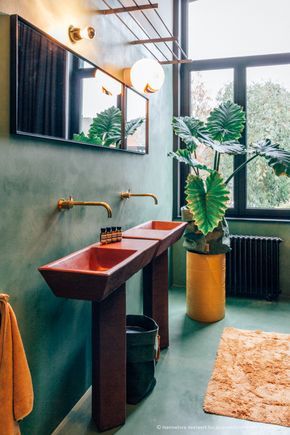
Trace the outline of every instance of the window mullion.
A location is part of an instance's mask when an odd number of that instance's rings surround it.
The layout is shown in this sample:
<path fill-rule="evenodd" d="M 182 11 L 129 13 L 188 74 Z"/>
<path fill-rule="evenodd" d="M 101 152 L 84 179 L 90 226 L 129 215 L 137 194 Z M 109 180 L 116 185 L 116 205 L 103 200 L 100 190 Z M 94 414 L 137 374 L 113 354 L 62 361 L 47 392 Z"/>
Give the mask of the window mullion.
<path fill-rule="evenodd" d="M 180 99 L 179 104 L 175 104 L 175 116 L 190 116 L 190 70 L 187 64 L 175 65 L 175 70 L 179 69 L 180 78 L 179 97 Z M 188 1 L 178 0 L 174 0 L 175 10 L 179 10 L 181 17 L 181 27 L 179 33 L 179 35 L 183 49 L 187 52 L 188 46 L 188 24 L 187 20 L 188 14 Z M 182 164 L 176 162 L 175 173 L 179 174 L 178 192 L 174 193 L 179 199 L 178 203 L 177 216 L 180 216 L 180 207 L 186 204 L 185 195 L 185 184 L 189 169 L 186 165 Z M 174 150 L 180 146 L 180 140 L 175 139 Z M 174 90 L 174 98 L 178 97 L 177 86 Z"/>
<path fill-rule="evenodd" d="M 244 215 L 246 208 L 246 168 L 244 167 L 237 174 L 234 178 L 234 214 L 240 216 Z M 234 70 L 234 102 L 242 106 L 246 113 L 246 70 L 245 66 L 241 65 L 237 65 Z M 234 159 L 234 170 L 243 163 L 244 163 L 246 159 L 246 155 L 237 155 Z M 247 136 L 246 125 L 240 140 L 240 142 L 245 144 Z"/>
<path fill-rule="evenodd" d="M 187 68 L 187 65 L 181 65 L 181 78 L 183 85 L 182 89 L 181 96 L 180 112 L 181 116 L 191 116 L 190 99 L 190 73 L 191 75 L 189 68 Z M 186 204 L 185 195 L 185 185 L 187 177 L 190 171 L 187 165 L 182 164 L 180 167 L 180 207 Z"/>

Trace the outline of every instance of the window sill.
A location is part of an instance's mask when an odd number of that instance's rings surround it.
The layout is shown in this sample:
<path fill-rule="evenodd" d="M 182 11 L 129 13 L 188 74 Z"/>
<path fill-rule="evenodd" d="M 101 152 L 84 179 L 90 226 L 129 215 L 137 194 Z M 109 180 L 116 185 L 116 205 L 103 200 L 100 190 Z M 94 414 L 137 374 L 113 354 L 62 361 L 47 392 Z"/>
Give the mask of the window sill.
<path fill-rule="evenodd" d="M 289 219 L 285 219 L 271 218 L 267 218 L 249 217 L 233 217 L 230 216 L 226 217 L 226 220 L 231 221 L 244 221 L 259 222 L 264 223 L 262 222 L 269 223 L 286 223 L 290 224 L 290 220 Z"/>
<path fill-rule="evenodd" d="M 235 221 L 248 222 L 246 221 L 252 222 L 269 223 L 273 223 L 290 224 L 290 219 L 284 219 L 270 218 L 266 218 L 246 217 L 233 217 L 229 216 L 225 218 L 228 221 Z M 178 216 L 173 218 L 174 221 L 181 221 L 181 216 Z"/>

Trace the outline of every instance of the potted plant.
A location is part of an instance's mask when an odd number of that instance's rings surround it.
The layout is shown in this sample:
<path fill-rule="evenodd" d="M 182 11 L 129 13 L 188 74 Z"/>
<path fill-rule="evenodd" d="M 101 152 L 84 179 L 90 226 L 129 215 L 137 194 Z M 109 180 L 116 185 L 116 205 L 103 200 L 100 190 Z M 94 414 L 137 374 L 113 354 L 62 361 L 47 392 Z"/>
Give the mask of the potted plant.
<path fill-rule="evenodd" d="M 246 146 L 239 141 L 245 126 L 245 114 L 242 107 L 228 100 L 212 110 L 205 123 L 193 117 L 174 117 L 172 122 L 174 133 L 183 141 L 184 147 L 168 155 L 189 166 L 190 170 L 185 187 L 186 207 L 182 209 L 182 218 L 188 222 L 188 226 L 185 232 L 185 240 L 184 245 L 187 251 L 187 314 L 195 320 L 212 322 L 219 320 L 224 317 L 225 288 L 225 254 L 230 248 L 228 227 L 225 219 L 225 215 L 230 199 L 229 183 L 238 172 L 251 161 L 257 158 L 264 158 L 277 176 L 285 175 L 290 178 L 290 153 L 268 139 L 264 139 Z M 247 159 L 225 179 L 220 172 L 221 160 L 224 154 L 234 155 L 247 153 Z M 212 165 L 201 163 L 197 157 L 197 151 L 199 147 L 206 147 L 212 150 Z"/>

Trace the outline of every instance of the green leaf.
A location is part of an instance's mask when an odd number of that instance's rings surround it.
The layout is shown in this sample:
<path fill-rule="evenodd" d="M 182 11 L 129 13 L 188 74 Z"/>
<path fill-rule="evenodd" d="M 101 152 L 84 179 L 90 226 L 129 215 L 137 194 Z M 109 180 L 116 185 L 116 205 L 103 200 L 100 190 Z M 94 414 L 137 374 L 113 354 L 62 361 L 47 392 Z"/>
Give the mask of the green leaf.
<path fill-rule="evenodd" d="M 187 148 L 183 149 L 179 149 L 175 152 L 169 152 L 167 156 L 172 157 L 179 161 L 179 162 L 184 163 L 188 165 L 193 168 L 204 170 L 209 171 L 207 172 L 212 172 L 212 169 L 209 168 L 205 165 L 199 162 L 195 159 L 192 157 L 192 153 L 191 148 Z"/>
<path fill-rule="evenodd" d="M 221 143 L 216 141 L 209 140 L 205 140 L 201 142 L 203 143 L 211 148 L 216 151 L 222 154 L 225 153 L 231 155 L 243 154 L 246 153 L 246 147 L 245 145 L 235 141 L 226 141 Z"/>
<path fill-rule="evenodd" d="M 186 187 L 185 191 L 188 208 L 189 208 L 193 215 L 195 223 L 200 231 L 205 235 L 214 230 L 224 216 L 227 208 L 227 204 L 229 200 L 229 192 L 224 183 L 223 179 L 219 173 L 214 170 L 207 178 L 205 183 L 201 178 L 190 174 L 187 179 Z"/>
<path fill-rule="evenodd" d="M 268 164 L 274 171 L 277 176 L 285 175 L 290 178 L 290 152 L 281 148 L 279 144 L 273 144 L 270 139 L 265 139 L 254 143 L 250 145 L 249 152 L 254 153 L 265 158 Z"/>
<path fill-rule="evenodd" d="M 101 139 L 102 145 L 107 147 L 119 141 L 121 137 L 121 131 L 122 113 L 120 109 L 114 106 L 113 106 L 100 113 L 94 118 L 89 130 L 88 137 L 92 139 L 97 137 Z"/>
<path fill-rule="evenodd" d="M 174 117 L 172 123 L 173 129 L 175 134 L 187 145 L 191 146 L 193 152 L 196 148 L 198 140 L 204 137 L 204 134 L 206 134 L 206 130 L 204 126 L 204 123 L 195 118 L 186 116 L 187 117 Z"/>
<path fill-rule="evenodd" d="M 96 137 L 90 138 L 87 136 L 86 136 L 84 132 L 79 133 L 81 134 L 74 134 L 73 136 L 73 140 L 80 142 L 88 143 L 94 145 L 102 145 L 102 142 L 100 138 Z"/>
<path fill-rule="evenodd" d="M 126 123 L 125 130 L 125 137 L 130 136 L 128 135 L 133 135 L 136 131 L 144 122 L 145 121 L 144 118 L 138 118 L 131 120 Z"/>
<path fill-rule="evenodd" d="M 121 136 L 122 113 L 120 109 L 114 106 L 113 106 L 97 114 L 93 120 L 87 136 L 82 132 L 79 134 L 74 134 L 73 138 L 78 141 L 108 147 L 113 144 L 117 147 L 120 146 L 122 134 Z M 125 130 L 125 136 L 133 135 L 139 127 L 143 124 L 144 120 L 143 118 L 136 118 L 126 123 Z"/>
<path fill-rule="evenodd" d="M 241 136 L 245 123 L 245 114 L 242 107 L 230 101 L 221 104 L 216 108 L 212 110 L 207 120 L 206 128 L 212 140 L 220 142 L 233 141 L 237 141 Z"/>

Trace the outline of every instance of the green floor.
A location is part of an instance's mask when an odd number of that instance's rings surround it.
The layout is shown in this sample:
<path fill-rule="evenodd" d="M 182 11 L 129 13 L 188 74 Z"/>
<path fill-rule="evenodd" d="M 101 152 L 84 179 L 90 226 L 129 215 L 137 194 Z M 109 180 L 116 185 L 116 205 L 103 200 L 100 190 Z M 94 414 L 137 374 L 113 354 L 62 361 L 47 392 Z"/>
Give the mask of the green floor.
<path fill-rule="evenodd" d="M 190 320 L 185 314 L 185 304 L 184 289 L 177 288 L 170 291 L 170 347 L 161 353 L 161 358 L 157 366 L 157 384 L 152 394 L 137 406 L 128 406 L 127 420 L 125 425 L 112 431 L 105 432 L 105 434 L 131 435 L 172 434 L 233 435 L 256 435 L 289 434 L 289 428 L 252 422 L 204 413 L 202 409 L 203 397 L 213 368 L 215 356 L 220 337 L 224 327 L 229 326 L 245 329 L 261 329 L 265 331 L 271 331 L 289 333 L 290 325 L 290 302 L 273 302 L 244 300 L 231 298 L 227 302 L 226 319 L 214 324 L 206 325 Z M 90 390 L 66 418 L 54 435 L 86 435 L 98 433 L 90 418 Z"/>

